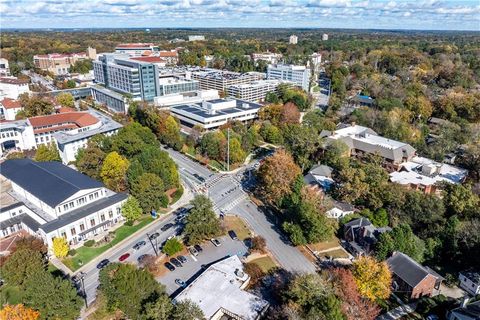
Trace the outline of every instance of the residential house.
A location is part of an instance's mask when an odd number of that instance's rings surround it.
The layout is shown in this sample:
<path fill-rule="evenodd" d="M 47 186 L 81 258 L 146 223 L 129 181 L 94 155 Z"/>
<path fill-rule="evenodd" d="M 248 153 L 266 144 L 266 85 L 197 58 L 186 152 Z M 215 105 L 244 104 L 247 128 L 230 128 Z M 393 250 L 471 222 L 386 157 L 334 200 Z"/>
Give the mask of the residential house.
<path fill-rule="evenodd" d="M 447 313 L 447 320 L 480 320 L 480 301 L 472 302 L 473 303 L 468 303 L 469 299 L 464 299 L 460 307 L 456 308 L 452 310 Z"/>
<path fill-rule="evenodd" d="M 327 217 L 335 219 L 339 219 L 344 217 L 357 211 L 357 209 L 351 204 L 334 200 L 332 202 L 332 207 L 328 210 L 326 212 Z"/>
<path fill-rule="evenodd" d="M 333 186 L 335 182 L 332 178 L 333 169 L 329 166 L 325 165 L 314 165 L 311 169 L 304 177 L 305 183 L 311 187 L 318 187 L 324 191 L 328 191 Z"/>
<path fill-rule="evenodd" d="M 391 231 L 391 228 L 387 227 L 377 228 L 370 222 L 368 218 L 361 217 L 353 220 L 343 225 L 343 230 L 344 240 L 346 241 L 346 245 L 347 249 L 352 255 L 357 256 L 367 255 L 372 252 L 380 234 Z"/>
<path fill-rule="evenodd" d="M 4 98 L 4 99 L 0 101 L 0 112 L 4 119 L 8 121 L 12 121 L 15 120 L 17 113 L 21 111 L 22 110 L 22 106 L 20 102 L 20 101 L 7 98 Z"/>
<path fill-rule="evenodd" d="M 407 294 L 409 299 L 417 299 L 426 296 L 430 297 L 439 294 L 440 290 L 440 286 L 443 279 L 441 276 L 431 269 L 420 264 L 407 255 L 401 252 L 394 252 L 392 256 L 387 261 L 388 264 L 393 276 L 393 291 L 397 293 Z"/>
<path fill-rule="evenodd" d="M 459 274 L 460 287 L 465 290 L 470 294 L 474 296 L 480 294 L 480 272 L 476 271 L 464 271 Z"/>

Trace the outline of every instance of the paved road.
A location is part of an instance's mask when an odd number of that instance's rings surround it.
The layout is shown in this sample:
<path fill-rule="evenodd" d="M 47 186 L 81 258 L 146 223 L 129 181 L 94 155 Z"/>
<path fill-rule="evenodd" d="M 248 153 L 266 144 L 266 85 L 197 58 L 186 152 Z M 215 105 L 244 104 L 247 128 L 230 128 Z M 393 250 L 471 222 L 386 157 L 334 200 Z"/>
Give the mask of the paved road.
<path fill-rule="evenodd" d="M 57 89 L 53 84 L 53 82 L 47 80 L 47 79 L 40 75 L 32 71 L 23 70 L 22 73 L 30 77 L 33 83 L 39 83 L 45 87 L 50 90 L 57 90 Z"/>
<path fill-rule="evenodd" d="M 316 107 L 325 110 L 328 105 L 329 99 L 331 82 L 329 78 L 327 78 L 325 73 L 323 71 L 319 76 L 318 84 L 320 88 L 320 92 L 313 92 L 312 95 L 316 101 Z"/>

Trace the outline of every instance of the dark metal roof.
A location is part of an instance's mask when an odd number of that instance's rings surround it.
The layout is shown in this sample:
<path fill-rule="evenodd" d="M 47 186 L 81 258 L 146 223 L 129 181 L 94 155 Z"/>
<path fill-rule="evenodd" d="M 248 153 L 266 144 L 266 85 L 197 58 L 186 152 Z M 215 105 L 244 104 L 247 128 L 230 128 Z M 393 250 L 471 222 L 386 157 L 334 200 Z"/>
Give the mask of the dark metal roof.
<path fill-rule="evenodd" d="M 24 205 L 24 203 L 22 202 L 17 202 L 15 203 L 14 203 L 10 205 L 3 207 L 0 208 L 0 212 L 5 212 L 16 208 Z"/>
<path fill-rule="evenodd" d="M 387 263 L 393 273 L 408 284 L 413 288 L 417 286 L 426 276 L 430 274 L 436 277 L 436 275 L 431 273 L 431 272 L 407 255 L 400 252 L 395 252 L 388 260 L 387 258 Z"/>
<path fill-rule="evenodd" d="M 85 217 L 121 201 L 127 198 L 129 195 L 122 193 L 117 193 L 109 197 L 96 201 L 85 206 L 74 210 L 68 213 L 61 216 L 57 219 L 51 221 L 45 224 L 40 227 L 45 233 L 51 232 Z"/>
<path fill-rule="evenodd" d="M 40 225 L 39 223 L 28 215 L 24 213 L 19 215 L 18 215 L 3 221 L 0 224 L 0 229 L 5 229 L 16 224 L 21 223 L 25 224 L 28 228 L 35 232 L 37 231 Z"/>
<path fill-rule="evenodd" d="M 16 159 L 6 161 L 0 165 L 1 174 L 33 195 L 50 206 L 55 207 L 69 197 L 82 190 L 103 187 L 103 184 L 85 175 L 66 166 L 59 162 L 35 162 L 29 159 Z"/>
<path fill-rule="evenodd" d="M 460 307 L 453 310 L 451 311 L 457 316 L 465 316 L 457 319 L 468 319 L 479 320 L 480 318 L 480 301 L 476 301 L 466 305 L 465 307 Z"/>

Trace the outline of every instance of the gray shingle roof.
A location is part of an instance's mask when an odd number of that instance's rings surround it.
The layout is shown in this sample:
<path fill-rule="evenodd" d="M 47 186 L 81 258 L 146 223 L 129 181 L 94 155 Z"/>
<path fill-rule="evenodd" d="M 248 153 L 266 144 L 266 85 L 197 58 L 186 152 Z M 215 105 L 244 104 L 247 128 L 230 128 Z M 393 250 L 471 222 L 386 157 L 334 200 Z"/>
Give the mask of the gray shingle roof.
<path fill-rule="evenodd" d="M 416 287 L 427 275 L 431 274 L 436 277 L 435 275 L 430 272 L 424 267 L 407 255 L 400 252 L 395 252 L 388 260 L 387 258 L 387 263 L 393 273 L 412 287 Z"/>
<path fill-rule="evenodd" d="M 18 215 L 3 221 L 0 224 L 0 229 L 5 229 L 10 227 L 19 223 L 23 223 L 29 228 L 33 231 L 36 232 L 38 229 L 40 225 L 38 222 L 28 215 L 24 213 L 19 215 Z"/>
<path fill-rule="evenodd" d="M 0 166 L 0 171 L 2 175 L 27 191 L 51 207 L 55 207 L 69 197 L 81 190 L 103 187 L 103 184 L 85 175 L 66 166 L 59 162 L 35 162 L 29 159 L 17 159 L 4 161 Z"/>
<path fill-rule="evenodd" d="M 109 197 L 96 201 L 85 206 L 74 210 L 66 214 L 62 215 L 57 219 L 51 221 L 41 226 L 40 228 L 47 233 L 51 232 L 69 224 L 79 220 L 91 214 L 101 210 L 121 201 L 127 198 L 129 195 L 121 193 L 117 193 Z"/>
<path fill-rule="evenodd" d="M 313 167 L 312 168 L 309 172 L 310 173 L 314 175 L 322 176 L 331 177 L 333 170 L 330 166 L 324 165 L 317 165 Z"/>

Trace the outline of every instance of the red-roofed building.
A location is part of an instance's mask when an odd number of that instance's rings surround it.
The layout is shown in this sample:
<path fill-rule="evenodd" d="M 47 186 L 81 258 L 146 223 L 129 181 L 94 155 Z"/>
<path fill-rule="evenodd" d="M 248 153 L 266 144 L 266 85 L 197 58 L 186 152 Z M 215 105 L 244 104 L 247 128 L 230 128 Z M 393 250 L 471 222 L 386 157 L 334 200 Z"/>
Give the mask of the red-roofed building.
<path fill-rule="evenodd" d="M 0 95 L 12 99 L 18 99 L 19 95 L 26 93 L 30 93 L 29 86 L 29 81 L 19 79 L 15 77 L 0 77 Z"/>
<path fill-rule="evenodd" d="M 166 66 L 167 62 L 168 61 L 163 58 L 158 56 L 144 56 L 140 57 L 133 57 L 129 59 L 133 60 L 152 63 L 156 65 L 161 67 Z"/>
<path fill-rule="evenodd" d="M 166 60 L 167 64 L 172 65 L 176 65 L 178 62 L 178 52 L 175 50 L 165 51 L 167 50 L 161 50 L 163 51 L 159 51 L 159 56 L 164 59 Z"/>
<path fill-rule="evenodd" d="M 10 121 L 15 120 L 16 114 L 23 109 L 22 108 L 20 101 L 15 100 L 7 98 L 4 98 L 4 99 L 0 101 L 0 111 L 4 119 Z"/>

